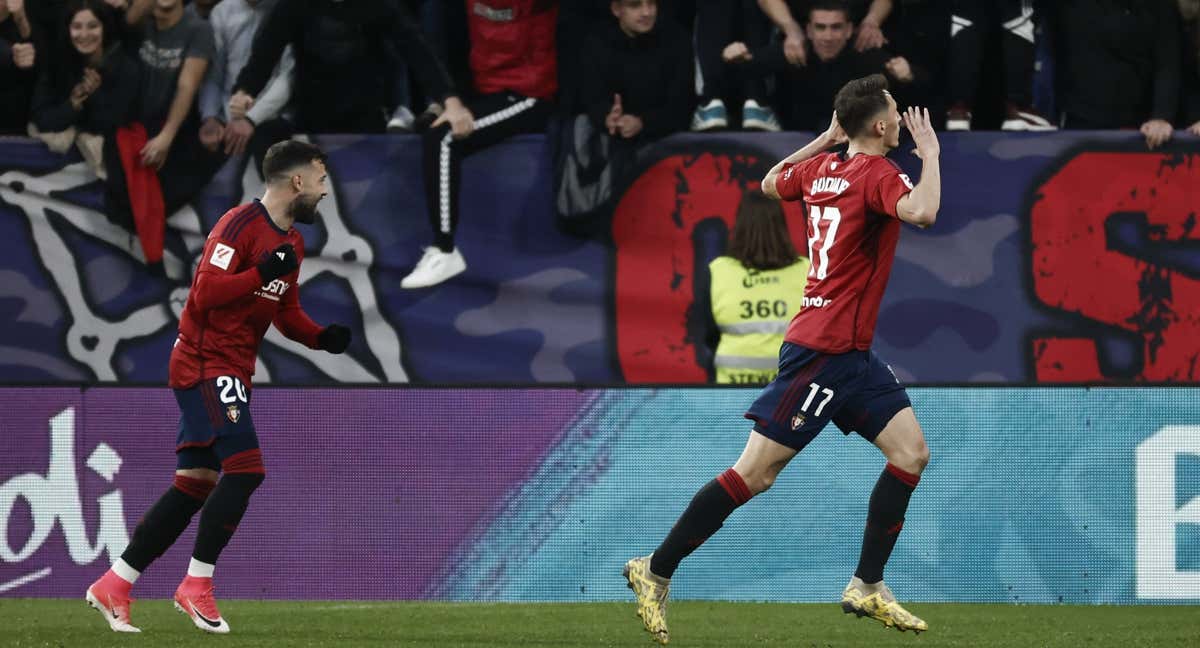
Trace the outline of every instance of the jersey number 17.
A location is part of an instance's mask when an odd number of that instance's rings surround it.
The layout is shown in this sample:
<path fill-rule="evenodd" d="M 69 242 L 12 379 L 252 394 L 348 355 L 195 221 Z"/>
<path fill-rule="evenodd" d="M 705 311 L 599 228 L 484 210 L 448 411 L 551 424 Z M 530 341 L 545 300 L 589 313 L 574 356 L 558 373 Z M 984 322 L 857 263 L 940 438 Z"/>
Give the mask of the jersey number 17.
<path fill-rule="evenodd" d="M 811 262 L 809 276 L 822 280 L 826 278 L 829 266 L 828 253 L 835 241 L 841 218 L 840 212 L 837 207 L 828 206 L 823 209 L 818 206 L 812 206 L 810 212 L 811 227 L 808 232 L 808 255 Z M 821 225 L 823 221 L 828 221 L 828 226 L 822 232 Z M 819 254 L 814 258 L 814 249 Z"/>

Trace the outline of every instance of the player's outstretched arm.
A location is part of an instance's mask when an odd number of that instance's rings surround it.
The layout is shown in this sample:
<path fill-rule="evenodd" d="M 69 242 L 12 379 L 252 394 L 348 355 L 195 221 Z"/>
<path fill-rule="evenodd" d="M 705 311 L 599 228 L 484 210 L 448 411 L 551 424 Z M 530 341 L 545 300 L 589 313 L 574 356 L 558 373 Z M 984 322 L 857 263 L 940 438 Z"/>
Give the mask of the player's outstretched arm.
<path fill-rule="evenodd" d="M 928 109 L 910 107 L 905 111 L 904 122 L 910 131 L 917 147 L 915 153 L 922 161 L 922 168 L 920 180 L 912 191 L 900 198 L 896 206 L 897 215 L 902 220 L 921 227 L 927 227 L 934 224 L 940 207 L 941 190 L 940 167 L 940 144 L 932 125 Z"/>
<path fill-rule="evenodd" d="M 804 147 L 779 162 L 767 173 L 761 184 L 761 188 L 764 194 L 777 200 L 782 199 L 776 187 L 776 180 L 786 165 L 797 163 L 812 157 L 832 147 L 845 142 L 848 138 L 838 122 L 836 113 L 834 113 L 828 129 Z"/>

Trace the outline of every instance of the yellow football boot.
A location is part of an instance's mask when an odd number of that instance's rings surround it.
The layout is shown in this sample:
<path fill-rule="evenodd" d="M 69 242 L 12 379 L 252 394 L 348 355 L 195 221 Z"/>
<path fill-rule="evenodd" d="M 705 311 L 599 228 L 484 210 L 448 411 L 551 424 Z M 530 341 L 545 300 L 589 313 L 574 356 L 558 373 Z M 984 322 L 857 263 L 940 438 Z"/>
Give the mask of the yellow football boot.
<path fill-rule="evenodd" d="M 888 587 L 881 582 L 874 585 L 867 585 L 855 576 L 845 588 L 842 597 L 842 608 L 845 613 L 852 613 L 859 617 L 869 617 L 878 621 L 886 627 L 891 627 L 901 631 L 911 630 L 917 633 L 928 630 L 928 623 L 908 611 L 898 603 Z"/>
<path fill-rule="evenodd" d="M 670 579 L 665 579 L 655 575 L 650 571 L 650 555 L 629 560 L 624 567 L 623 573 L 628 582 L 628 586 L 635 594 L 637 605 L 637 614 L 642 620 L 646 630 L 657 643 L 666 644 L 670 641 L 666 620 L 666 602 L 669 591 Z"/>

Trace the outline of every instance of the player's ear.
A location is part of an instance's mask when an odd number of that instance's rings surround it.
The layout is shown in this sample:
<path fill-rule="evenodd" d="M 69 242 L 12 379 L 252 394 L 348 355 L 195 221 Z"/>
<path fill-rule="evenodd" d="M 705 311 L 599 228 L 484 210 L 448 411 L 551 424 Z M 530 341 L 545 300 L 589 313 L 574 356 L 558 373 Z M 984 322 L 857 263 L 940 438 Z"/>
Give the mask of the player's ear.
<path fill-rule="evenodd" d="M 300 174 L 293 174 L 291 177 L 291 186 L 293 190 L 299 193 L 302 188 L 302 178 Z"/>

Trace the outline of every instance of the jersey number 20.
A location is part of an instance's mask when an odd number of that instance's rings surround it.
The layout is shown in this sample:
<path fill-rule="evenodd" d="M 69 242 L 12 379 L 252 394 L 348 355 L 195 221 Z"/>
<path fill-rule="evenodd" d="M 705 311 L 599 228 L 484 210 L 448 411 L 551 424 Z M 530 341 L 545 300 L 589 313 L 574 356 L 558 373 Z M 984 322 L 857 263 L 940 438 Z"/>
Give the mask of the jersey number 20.
<path fill-rule="evenodd" d="M 818 206 L 812 206 L 810 211 L 811 227 L 808 238 L 808 255 L 811 262 L 809 275 L 821 280 L 826 278 L 829 266 L 828 252 L 834 243 L 841 218 L 840 212 L 837 207 L 828 206 L 823 209 Z M 822 221 L 828 221 L 828 225 L 823 233 L 821 227 Z M 814 258 L 814 249 L 819 254 Z"/>

